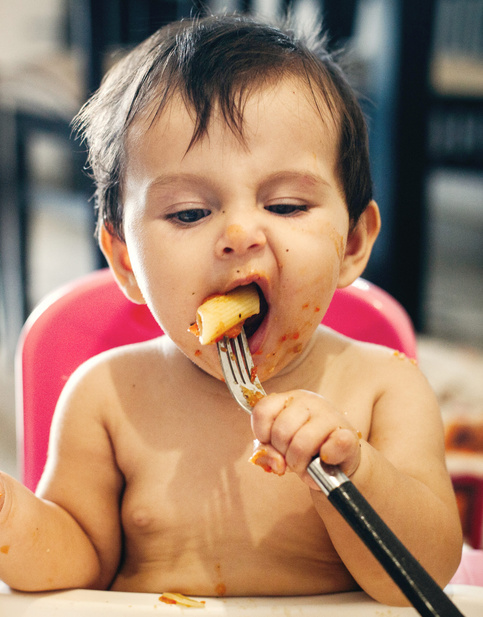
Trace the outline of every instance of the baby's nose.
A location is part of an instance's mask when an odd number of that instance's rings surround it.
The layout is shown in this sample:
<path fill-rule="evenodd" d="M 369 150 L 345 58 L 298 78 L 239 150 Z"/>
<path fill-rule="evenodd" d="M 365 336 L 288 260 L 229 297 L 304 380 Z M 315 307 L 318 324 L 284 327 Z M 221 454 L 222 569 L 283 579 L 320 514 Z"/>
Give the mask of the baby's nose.
<path fill-rule="evenodd" d="M 220 254 L 225 255 L 236 253 L 242 254 L 248 251 L 263 247 L 266 243 L 266 238 L 264 232 L 260 228 L 252 226 L 246 226 L 237 224 L 228 225 L 218 243 L 218 250 Z"/>

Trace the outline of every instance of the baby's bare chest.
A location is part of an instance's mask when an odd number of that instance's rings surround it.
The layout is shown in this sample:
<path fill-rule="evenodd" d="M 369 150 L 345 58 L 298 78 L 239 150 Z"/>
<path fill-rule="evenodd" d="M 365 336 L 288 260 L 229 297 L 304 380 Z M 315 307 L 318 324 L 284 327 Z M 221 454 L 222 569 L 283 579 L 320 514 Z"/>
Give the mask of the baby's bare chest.
<path fill-rule="evenodd" d="M 279 478 L 248 462 L 253 450 L 253 437 L 249 417 L 229 397 L 209 398 L 200 394 L 179 400 L 172 396 L 161 398 L 141 396 L 133 406 L 119 415 L 111 430 L 114 455 L 125 482 L 121 511 L 126 559 L 121 571 L 129 577 L 131 571 L 148 571 L 156 581 L 157 588 L 176 585 L 191 572 L 192 587 L 203 593 L 213 593 L 216 577 L 204 580 L 206 572 L 217 572 L 221 566 L 225 572 L 223 581 L 231 594 L 244 593 L 250 588 L 254 594 L 266 571 L 283 572 L 270 592 L 282 594 L 282 586 L 294 575 L 293 593 L 315 593 L 320 591 L 321 570 L 342 568 L 322 522 L 314 508 L 309 490 L 295 474 L 289 472 Z"/>
<path fill-rule="evenodd" d="M 125 533 L 133 537 L 157 536 L 161 539 L 176 536 L 183 542 L 189 541 L 216 547 L 221 542 L 252 542 L 254 546 L 277 536 L 286 524 L 288 536 L 293 533 L 293 524 L 298 519 L 300 523 L 310 521 L 320 529 L 320 521 L 313 508 L 309 490 L 295 474 L 289 473 L 282 477 L 267 473 L 249 461 L 253 448 L 252 433 L 248 430 L 233 440 L 222 441 L 218 438 L 213 439 L 200 430 L 198 435 L 183 430 L 176 438 L 160 431 L 158 445 L 154 433 L 150 434 L 152 442 L 132 436 L 129 456 L 123 458 L 121 469 L 126 482 L 122 504 L 122 520 Z"/>
<path fill-rule="evenodd" d="M 215 454 L 212 463 L 205 464 L 204 458 L 171 452 L 167 456 L 153 459 L 155 466 L 138 469 L 127 485 L 122 504 L 122 520 L 126 546 L 124 571 L 148 569 L 160 587 L 173 586 L 178 589 L 189 581 L 190 589 L 196 589 L 201 594 L 226 593 L 218 591 L 223 587 L 229 595 L 244 594 L 247 589 L 259 594 L 258 585 L 267 585 L 266 572 L 272 572 L 271 593 L 282 593 L 280 586 L 289 576 L 295 584 L 294 592 L 301 591 L 319 569 L 338 561 L 323 524 L 313 507 L 308 488 L 292 473 L 279 477 L 265 472 L 248 461 L 250 447 L 240 458 L 226 460 L 222 466 Z"/>
<path fill-rule="evenodd" d="M 154 388 L 149 388 L 118 416 L 110 431 L 115 457 L 126 483 L 122 505 L 122 521 L 126 533 L 134 535 L 176 533 L 213 535 L 211 530 L 215 528 L 225 537 L 245 539 L 248 534 L 257 542 L 284 526 L 284 521 L 308 520 L 320 536 L 321 522 L 313 507 L 309 490 L 295 474 L 288 472 L 282 479 L 248 462 L 253 450 L 253 435 L 249 416 L 227 394 L 224 384 L 220 384 L 222 395 L 218 396 L 204 392 L 203 388 L 184 388 L 182 396 L 166 387 L 161 394 Z M 335 387 L 330 395 L 333 399 L 339 389 Z"/>
<path fill-rule="evenodd" d="M 283 478 L 265 472 L 249 461 L 253 448 L 253 436 L 250 423 L 250 417 L 229 400 L 226 406 L 209 408 L 193 405 L 188 409 L 173 405 L 166 411 L 157 412 L 153 405 L 149 414 L 138 410 L 123 418 L 114 434 L 113 443 L 116 459 L 126 483 L 122 506 L 124 527 L 135 533 L 176 528 L 190 534 L 194 529 L 229 528 L 233 534 L 249 525 L 250 530 L 265 533 L 273 520 L 304 513 L 312 507 L 309 491 L 294 474 L 289 473 Z"/>

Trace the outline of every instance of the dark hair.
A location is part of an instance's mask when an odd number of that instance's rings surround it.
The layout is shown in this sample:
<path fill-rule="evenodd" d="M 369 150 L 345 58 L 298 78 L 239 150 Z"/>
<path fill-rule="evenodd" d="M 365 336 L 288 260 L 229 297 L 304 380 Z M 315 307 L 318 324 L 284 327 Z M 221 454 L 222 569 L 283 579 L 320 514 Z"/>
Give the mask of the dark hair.
<path fill-rule="evenodd" d="M 190 146 L 206 133 L 214 106 L 218 106 L 229 128 L 243 140 L 243 102 L 255 88 L 291 75 L 305 82 L 313 94 L 315 105 L 322 99 L 339 129 L 338 177 L 346 200 L 351 224 L 355 225 L 372 197 L 372 187 L 365 120 L 356 97 L 339 66 L 327 52 L 322 35 L 299 37 L 288 27 L 274 27 L 243 15 L 222 16 L 221 15 L 172 23 L 162 28 L 134 49 L 107 74 L 96 94 L 86 103 L 75 120 L 74 125 L 85 139 L 89 150 L 89 162 L 96 185 L 96 206 L 98 210 L 98 225 L 104 224 L 109 231 L 123 238 L 123 212 L 121 190 L 125 158 L 125 138 L 131 123 L 143 113 L 160 114 L 176 93 L 180 95 L 187 107 L 195 111 L 195 128 Z"/>

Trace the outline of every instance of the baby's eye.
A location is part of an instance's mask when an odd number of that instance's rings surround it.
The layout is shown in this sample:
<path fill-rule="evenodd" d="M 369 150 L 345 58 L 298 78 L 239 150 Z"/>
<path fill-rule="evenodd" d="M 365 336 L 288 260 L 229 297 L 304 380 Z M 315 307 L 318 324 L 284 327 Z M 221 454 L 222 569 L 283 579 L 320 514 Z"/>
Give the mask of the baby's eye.
<path fill-rule="evenodd" d="M 298 213 L 299 212 L 306 212 L 309 208 L 305 205 L 285 204 L 277 204 L 266 206 L 265 209 L 275 214 L 282 216 L 290 216 Z"/>
<path fill-rule="evenodd" d="M 167 219 L 179 224 L 185 225 L 189 225 L 197 222 L 211 214 L 210 210 L 201 208 L 192 208 L 183 210 L 172 213 L 167 216 Z"/>

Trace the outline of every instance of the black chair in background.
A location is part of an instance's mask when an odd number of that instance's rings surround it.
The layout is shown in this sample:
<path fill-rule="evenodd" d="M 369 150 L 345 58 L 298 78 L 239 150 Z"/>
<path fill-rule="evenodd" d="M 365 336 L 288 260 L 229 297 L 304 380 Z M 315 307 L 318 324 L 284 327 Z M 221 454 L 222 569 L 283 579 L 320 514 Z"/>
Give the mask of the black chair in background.
<path fill-rule="evenodd" d="M 385 289 L 400 301 L 410 314 L 417 329 L 423 333 L 427 327 L 426 307 L 431 246 L 430 241 L 433 222 L 428 204 L 428 179 L 435 170 L 470 170 L 483 173 L 483 0 L 388 0 L 384 5 L 389 14 L 390 38 L 393 42 L 391 62 L 387 66 L 387 81 L 380 85 L 379 96 L 375 95 L 376 106 L 368 112 L 372 117 L 370 121 L 371 153 L 376 185 L 376 195 L 383 209 L 383 232 L 376 245 L 376 251 L 365 276 Z M 381 109 L 381 97 L 386 97 L 386 109 Z"/>

